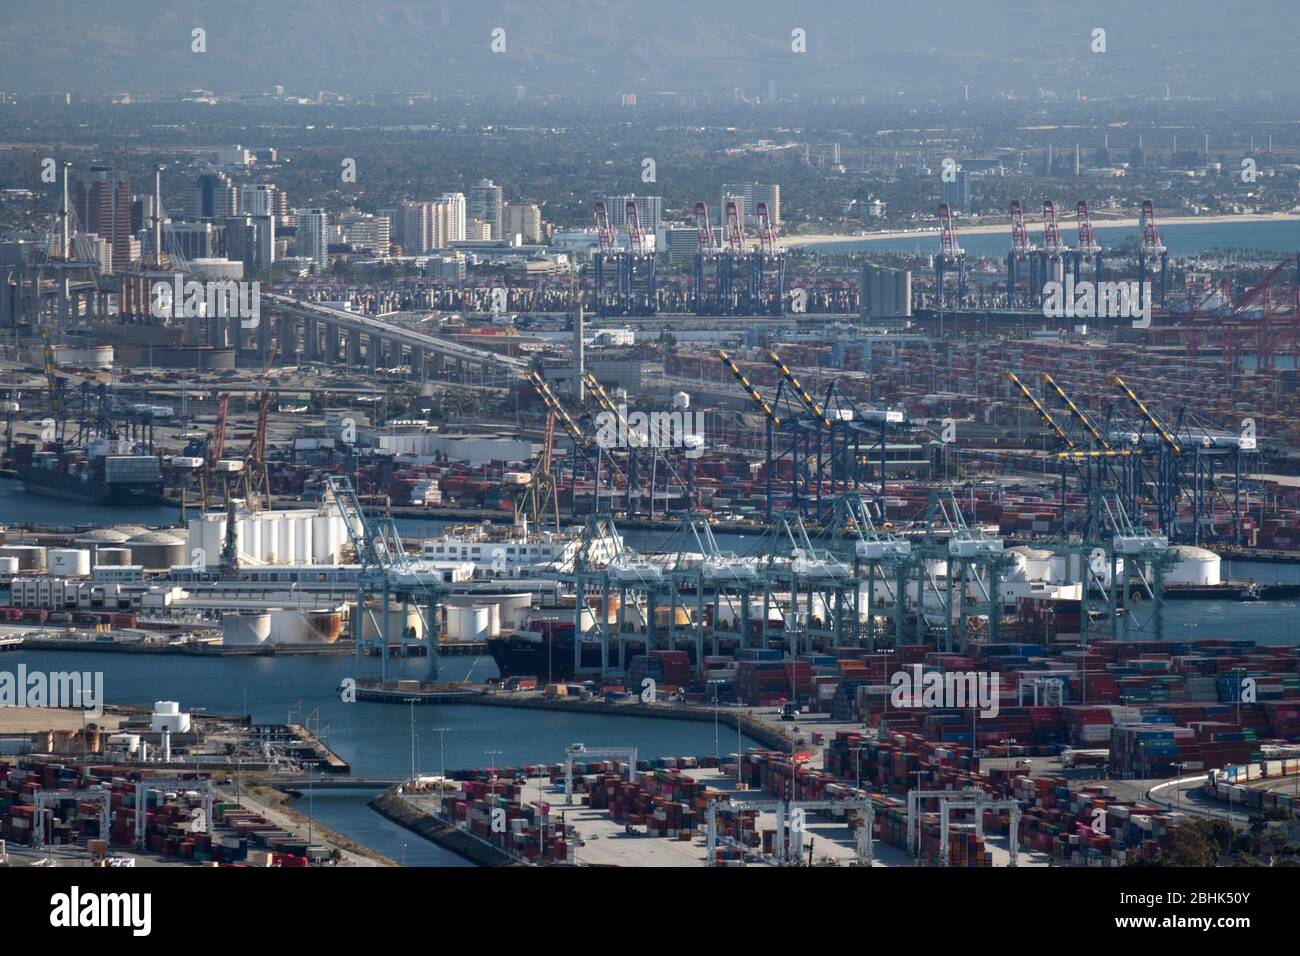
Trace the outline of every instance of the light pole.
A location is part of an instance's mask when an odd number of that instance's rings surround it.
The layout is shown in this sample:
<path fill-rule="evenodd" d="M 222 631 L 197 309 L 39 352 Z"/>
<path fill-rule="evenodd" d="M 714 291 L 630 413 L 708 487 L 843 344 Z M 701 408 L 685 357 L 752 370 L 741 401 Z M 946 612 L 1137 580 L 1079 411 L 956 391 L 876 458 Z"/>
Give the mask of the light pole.
<path fill-rule="evenodd" d="M 309 847 L 313 840 L 314 807 L 312 781 L 312 768 L 308 766 L 308 778 L 309 818 L 309 826 L 308 841 Z"/>
<path fill-rule="evenodd" d="M 494 758 L 502 755 L 502 751 L 495 750 L 484 751 L 485 756 L 490 758 L 488 770 L 489 774 L 489 784 L 495 780 L 495 762 Z"/>
<path fill-rule="evenodd" d="M 440 742 L 440 777 L 438 794 L 437 798 L 438 802 L 438 812 L 443 813 L 443 798 L 445 791 L 445 734 L 452 729 L 444 726 L 436 728 L 431 728 L 432 731 L 439 734 Z"/>
<path fill-rule="evenodd" d="M 407 699 L 410 706 L 410 748 L 411 770 L 410 780 L 413 788 L 416 780 L 416 748 L 415 739 L 414 706 L 417 698 L 412 697 Z"/>
<path fill-rule="evenodd" d="M 1180 786 L 1183 767 L 1186 765 L 1182 762 L 1175 762 L 1173 765 L 1177 772 L 1175 782 L 1176 812 L 1180 812 L 1181 804 L 1181 786 Z"/>
<path fill-rule="evenodd" d="M 719 727 L 719 699 L 721 680 L 709 680 L 708 683 L 713 686 L 714 694 L 715 738 L 715 761 L 720 760 Z"/>

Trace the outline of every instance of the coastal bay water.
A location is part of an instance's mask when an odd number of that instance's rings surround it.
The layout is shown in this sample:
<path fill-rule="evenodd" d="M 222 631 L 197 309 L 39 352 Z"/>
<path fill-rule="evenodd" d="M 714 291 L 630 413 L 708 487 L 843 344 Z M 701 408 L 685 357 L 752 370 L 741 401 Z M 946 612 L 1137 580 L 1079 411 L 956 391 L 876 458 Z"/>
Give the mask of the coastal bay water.
<path fill-rule="evenodd" d="M 1300 245 L 1300 222 L 1284 220 L 1209 222 L 1171 220 L 1160 222 L 1161 237 L 1172 257 L 1197 255 L 1212 249 L 1250 249 L 1293 254 Z M 932 254 L 938 251 L 938 233 L 934 232 L 899 237 L 879 238 L 863 237 L 859 240 L 808 245 L 806 249 L 817 252 L 844 253 L 867 251 Z M 968 255 L 1005 257 L 1009 242 L 1010 226 L 993 233 L 963 233 L 958 222 L 960 242 Z M 1136 227 L 1120 227 L 1097 225 L 1094 232 L 1103 248 L 1115 246 L 1139 233 Z M 1074 238 L 1074 224 L 1071 218 L 1062 220 L 1062 232 L 1068 245 Z M 1041 243 L 1041 225 L 1030 224 L 1031 238 Z"/>

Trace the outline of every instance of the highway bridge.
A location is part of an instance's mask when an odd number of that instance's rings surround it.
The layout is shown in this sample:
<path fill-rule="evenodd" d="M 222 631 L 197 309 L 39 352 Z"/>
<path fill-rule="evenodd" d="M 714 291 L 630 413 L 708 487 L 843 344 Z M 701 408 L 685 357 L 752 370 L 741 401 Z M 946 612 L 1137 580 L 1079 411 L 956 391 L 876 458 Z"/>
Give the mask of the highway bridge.
<path fill-rule="evenodd" d="M 521 377 L 528 368 L 528 361 L 460 343 L 452 338 L 412 330 L 348 311 L 275 294 L 262 294 L 262 319 L 254 333 L 257 354 L 263 359 L 269 351 L 273 334 L 278 338 L 280 356 L 291 361 L 299 357 L 310 362 L 353 365 L 377 369 L 409 365 L 415 377 L 504 384 Z"/>

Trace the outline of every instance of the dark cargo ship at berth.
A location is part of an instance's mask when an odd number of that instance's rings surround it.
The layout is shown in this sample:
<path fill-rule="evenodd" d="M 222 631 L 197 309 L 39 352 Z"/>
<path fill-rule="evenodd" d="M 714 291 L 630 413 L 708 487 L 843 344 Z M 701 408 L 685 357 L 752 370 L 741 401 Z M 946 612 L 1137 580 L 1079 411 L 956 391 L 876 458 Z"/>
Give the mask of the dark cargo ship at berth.
<path fill-rule="evenodd" d="M 133 454 L 131 443 L 108 440 L 98 440 L 90 444 L 86 450 L 34 451 L 29 461 L 16 463 L 16 471 L 26 490 L 33 494 L 96 505 L 130 505 L 162 502 L 164 485 L 159 460 L 155 455 Z"/>

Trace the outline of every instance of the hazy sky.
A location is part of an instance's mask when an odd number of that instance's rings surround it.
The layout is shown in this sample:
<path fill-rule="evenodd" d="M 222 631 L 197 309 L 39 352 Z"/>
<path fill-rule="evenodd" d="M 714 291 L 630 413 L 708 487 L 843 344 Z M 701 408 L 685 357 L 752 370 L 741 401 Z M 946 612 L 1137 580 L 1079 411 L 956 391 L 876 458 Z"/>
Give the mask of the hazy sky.
<path fill-rule="evenodd" d="M 737 86 L 761 93 L 775 80 L 779 94 L 944 96 L 968 82 L 973 97 L 998 90 L 1079 89 L 1090 96 L 1154 96 L 1168 82 L 1174 95 L 1253 96 L 1264 88 L 1289 97 L 1300 75 L 1295 49 L 1295 0 L 1258 0 L 1249 4 L 1198 0 L 1099 0 L 1029 3 L 1019 0 L 931 0 L 903 3 L 874 0 L 402 0 L 0 0 L 0 90 L 102 92 L 202 89 L 255 91 L 279 83 L 294 91 L 368 92 L 387 88 L 503 92 L 522 82 L 533 92 L 648 92 L 660 90 L 724 93 Z M 206 30 L 206 52 L 192 52 L 194 28 Z M 1105 29 L 1105 52 L 1094 52 L 1093 29 Z"/>

